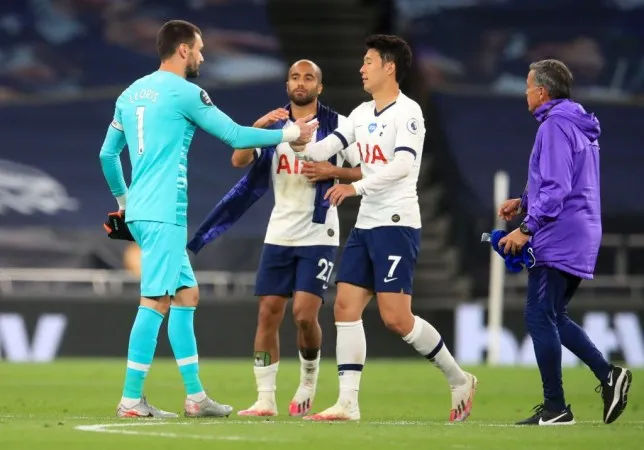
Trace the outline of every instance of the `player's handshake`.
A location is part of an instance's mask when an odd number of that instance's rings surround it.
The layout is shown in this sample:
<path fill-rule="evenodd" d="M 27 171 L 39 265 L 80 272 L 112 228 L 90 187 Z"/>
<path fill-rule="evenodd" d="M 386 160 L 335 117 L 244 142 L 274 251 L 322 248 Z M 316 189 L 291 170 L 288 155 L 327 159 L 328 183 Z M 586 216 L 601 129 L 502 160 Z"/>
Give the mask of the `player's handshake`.
<path fill-rule="evenodd" d="M 290 144 L 293 146 L 303 146 L 307 144 L 311 139 L 314 133 L 317 129 L 319 125 L 318 120 L 312 120 L 314 116 L 313 114 L 310 114 L 305 117 L 297 120 L 294 122 L 294 126 L 298 127 L 300 130 L 299 138 L 295 141 Z"/>

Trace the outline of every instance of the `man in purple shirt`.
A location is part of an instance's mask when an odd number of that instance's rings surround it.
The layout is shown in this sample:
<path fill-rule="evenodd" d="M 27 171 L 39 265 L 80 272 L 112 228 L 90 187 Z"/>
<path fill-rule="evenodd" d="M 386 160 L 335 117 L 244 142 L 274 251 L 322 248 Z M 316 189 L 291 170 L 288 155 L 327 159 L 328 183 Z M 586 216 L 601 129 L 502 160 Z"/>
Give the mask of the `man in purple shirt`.
<path fill-rule="evenodd" d="M 630 370 L 610 364 L 580 327 L 568 317 L 567 306 L 583 279 L 592 279 L 602 235 L 599 172 L 599 146 L 600 124 L 595 116 L 586 112 L 581 105 L 570 100 L 573 78 L 571 72 L 561 61 L 543 60 L 530 65 L 526 93 L 529 110 L 540 124 L 530 158 L 528 184 L 522 197 L 506 201 L 499 209 L 499 216 L 509 221 L 527 209 L 527 214 L 519 227 L 499 241 L 499 247 L 516 254 L 530 239 L 537 263 L 529 272 L 525 320 L 533 345 L 543 384 L 544 402 L 536 407 L 534 416 L 517 423 L 523 425 L 562 425 L 575 423 L 570 405 L 566 405 L 562 384 L 561 358 L 563 345 L 589 366 L 599 381 L 604 405 L 603 421 L 611 424 L 625 409 L 632 376 Z"/>

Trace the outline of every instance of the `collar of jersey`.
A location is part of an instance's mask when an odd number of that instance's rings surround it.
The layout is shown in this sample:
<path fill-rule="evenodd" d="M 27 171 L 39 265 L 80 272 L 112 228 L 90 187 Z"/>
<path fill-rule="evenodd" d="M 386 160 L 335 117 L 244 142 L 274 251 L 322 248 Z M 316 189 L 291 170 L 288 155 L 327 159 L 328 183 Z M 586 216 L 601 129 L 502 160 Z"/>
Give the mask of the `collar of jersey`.
<path fill-rule="evenodd" d="M 389 104 L 380 111 L 379 112 L 377 111 L 375 105 L 374 108 L 374 115 L 377 117 L 396 104 L 397 100 L 396 100 Z"/>
<path fill-rule="evenodd" d="M 297 120 L 293 117 L 292 112 L 289 108 L 289 119 L 291 122 L 295 122 Z M 317 119 L 317 113 L 316 116 L 315 114 L 311 120 L 312 121 L 313 121 Z"/>

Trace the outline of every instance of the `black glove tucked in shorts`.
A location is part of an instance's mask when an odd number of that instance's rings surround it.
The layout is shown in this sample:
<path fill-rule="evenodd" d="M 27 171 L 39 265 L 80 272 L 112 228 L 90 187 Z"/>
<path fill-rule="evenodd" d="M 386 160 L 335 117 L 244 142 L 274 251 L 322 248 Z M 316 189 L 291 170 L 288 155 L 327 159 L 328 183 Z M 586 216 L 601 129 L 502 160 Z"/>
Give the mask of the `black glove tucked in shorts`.
<path fill-rule="evenodd" d="M 109 213 L 106 221 L 103 226 L 109 237 L 111 239 L 134 241 L 134 239 L 125 221 L 125 211 L 121 209 L 120 211 Z"/>

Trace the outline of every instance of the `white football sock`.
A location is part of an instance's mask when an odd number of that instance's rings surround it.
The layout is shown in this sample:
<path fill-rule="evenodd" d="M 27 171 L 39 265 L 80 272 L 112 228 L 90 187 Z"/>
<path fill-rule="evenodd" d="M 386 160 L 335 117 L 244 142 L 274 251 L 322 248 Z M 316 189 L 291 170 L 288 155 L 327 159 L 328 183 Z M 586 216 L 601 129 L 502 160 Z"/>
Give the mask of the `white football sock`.
<path fill-rule="evenodd" d="M 200 391 L 202 392 L 187 395 L 187 398 L 190 400 L 198 403 L 206 399 L 207 397 L 205 391 Z"/>
<path fill-rule="evenodd" d="M 366 359 L 366 339 L 362 320 L 352 322 L 336 322 L 337 332 L 336 355 L 338 367 L 340 394 L 340 401 L 357 402 L 361 376 L 363 367 Z"/>
<path fill-rule="evenodd" d="M 319 371 L 320 357 L 321 351 L 318 351 L 318 357 L 314 360 L 307 360 L 303 358 L 302 354 L 298 352 L 301 365 L 300 366 L 300 386 L 304 386 L 311 389 L 315 389 L 316 388 Z"/>
<path fill-rule="evenodd" d="M 137 405 L 141 400 L 141 398 L 135 399 L 123 397 L 122 396 L 120 404 L 124 407 L 128 409 L 130 409 Z"/>
<path fill-rule="evenodd" d="M 414 316 L 414 325 L 412 331 L 402 339 L 414 347 L 420 354 L 428 359 L 443 372 L 447 379 L 450 386 L 461 386 L 467 382 L 467 378 L 465 374 L 456 362 L 444 343 L 442 338 L 436 329 L 426 321 L 418 316 Z"/>
<path fill-rule="evenodd" d="M 254 367 L 254 371 L 255 375 L 258 394 L 258 400 L 266 400 L 275 403 L 276 378 L 279 365 L 279 361 L 268 366 L 262 367 Z"/>

